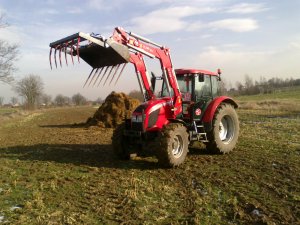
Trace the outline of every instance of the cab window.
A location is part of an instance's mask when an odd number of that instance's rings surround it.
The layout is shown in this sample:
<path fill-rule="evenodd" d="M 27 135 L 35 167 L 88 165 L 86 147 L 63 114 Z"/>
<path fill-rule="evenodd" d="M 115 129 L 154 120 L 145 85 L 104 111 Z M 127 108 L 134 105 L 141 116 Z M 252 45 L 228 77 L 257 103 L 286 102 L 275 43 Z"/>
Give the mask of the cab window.
<path fill-rule="evenodd" d="M 195 79 L 195 94 L 198 99 L 205 96 L 210 96 L 212 95 L 211 88 L 211 80 L 209 75 L 204 75 L 204 81 L 199 81 L 199 79 Z"/>
<path fill-rule="evenodd" d="M 181 92 L 183 101 L 191 101 L 192 95 L 192 76 L 188 76 L 188 73 L 187 75 L 181 76 L 177 76 L 177 80 L 179 88 L 179 89 Z"/>
<path fill-rule="evenodd" d="M 215 97 L 219 95 L 219 86 L 218 77 L 216 76 L 211 76 L 212 86 L 212 96 Z"/>

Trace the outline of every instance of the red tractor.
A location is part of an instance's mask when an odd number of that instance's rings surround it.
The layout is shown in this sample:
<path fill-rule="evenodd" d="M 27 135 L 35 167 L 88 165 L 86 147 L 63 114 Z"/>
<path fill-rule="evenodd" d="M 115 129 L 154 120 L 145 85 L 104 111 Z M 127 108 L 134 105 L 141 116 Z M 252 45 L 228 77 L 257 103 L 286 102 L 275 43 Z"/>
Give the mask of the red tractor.
<path fill-rule="evenodd" d="M 126 118 L 123 124 L 115 129 L 112 140 L 113 148 L 117 156 L 121 159 L 130 159 L 131 153 L 150 153 L 155 155 L 161 165 L 171 167 L 177 166 L 184 162 L 189 146 L 194 142 L 203 142 L 209 151 L 216 153 L 228 153 L 234 148 L 238 140 L 239 128 L 238 116 L 235 110 L 238 106 L 236 102 L 229 97 L 220 95 L 219 84 L 221 73 L 219 69 L 217 73 L 204 70 L 192 69 L 174 69 L 172 63 L 169 49 L 138 35 L 117 27 L 110 38 L 106 39 L 99 35 L 93 34 L 87 34 L 80 32 L 57 41 L 50 44 L 50 64 L 52 69 L 52 52 L 54 48 L 54 60 L 57 68 L 57 52 L 58 50 L 60 66 L 62 62 L 61 55 L 64 54 L 67 63 L 67 54 L 71 55 L 72 63 L 74 55 L 82 59 L 92 66 L 92 70 L 85 83 L 96 85 L 102 82 L 111 84 L 116 77 L 115 84 L 119 79 L 128 61 L 134 65 L 141 90 L 145 100 L 142 104 L 135 109 L 131 118 Z M 161 77 L 147 71 L 143 56 L 159 60 L 162 72 Z M 162 80 L 161 90 L 155 90 L 156 80 Z"/>

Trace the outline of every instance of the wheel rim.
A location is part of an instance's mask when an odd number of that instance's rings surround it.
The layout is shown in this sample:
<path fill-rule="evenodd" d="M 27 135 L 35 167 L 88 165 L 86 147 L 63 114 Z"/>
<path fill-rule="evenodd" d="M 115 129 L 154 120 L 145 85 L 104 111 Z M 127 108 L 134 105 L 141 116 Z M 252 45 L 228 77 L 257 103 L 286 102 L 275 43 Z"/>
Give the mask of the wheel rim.
<path fill-rule="evenodd" d="M 172 145 L 172 153 L 175 158 L 179 158 L 182 155 L 183 151 L 183 140 L 181 136 L 180 135 L 176 135 L 173 140 Z"/>
<path fill-rule="evenodd" d="M 221 140 L 224 144 L 228 144 L 230 143 L 234 136 L 234 124 L 233 120 L 230 116 L 226 115 L 221 120 L 219 126 L 219 136 Z"/>

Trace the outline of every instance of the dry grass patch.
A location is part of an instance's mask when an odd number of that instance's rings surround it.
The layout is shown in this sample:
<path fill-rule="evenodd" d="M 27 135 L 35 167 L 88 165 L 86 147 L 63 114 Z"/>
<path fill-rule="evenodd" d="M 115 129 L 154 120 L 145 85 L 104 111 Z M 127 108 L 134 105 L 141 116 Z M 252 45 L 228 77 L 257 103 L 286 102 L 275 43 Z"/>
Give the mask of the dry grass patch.
<path fill-rule="evenodd" d="M 264 100 L 260 101 L 239 101 L 238 103 L 241 109 L 260 110 L 267 110 L 282 111 L 286 111 L 291 113 L 295 113 L 300 112 L 300 104 L 297 104 L 297 102 L 288 101 L 272 100 Z"/>

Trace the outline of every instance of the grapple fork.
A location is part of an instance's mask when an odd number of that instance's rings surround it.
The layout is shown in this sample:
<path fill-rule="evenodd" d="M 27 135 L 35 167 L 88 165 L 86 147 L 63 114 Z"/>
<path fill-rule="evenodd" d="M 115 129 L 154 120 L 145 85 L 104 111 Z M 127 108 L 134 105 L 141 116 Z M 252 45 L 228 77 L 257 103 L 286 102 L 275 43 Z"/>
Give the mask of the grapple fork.
<path fill-rule="evenodd" d="M 117 72 L 121 64 L 129 62 L 130 58 L 130 55 L 128 47 L 118 43 L 111 38 L 105 39 L 103 37 L 84 33 L 83 32 L 79 32 L 54 42 L 50 43 L 50 49 L 49 56 L 50 66 L 52 70 L 52 54 L 53 56 L 56 68 L 57 68 L 57 59 L 56 55 L 58 50 L 60 67 L 62 64 L 62 52 L 64 52 L 65 59 L 66 65 L 68 65 L 67 54 L 71 55 L 71 60 L 74 65 L 74 61 L 73 57 L 77 55 L 78 62 L 80 62 L 79 58 L 81 58 L 92 67 L 92 70 L 84 84 L 85 87 L 89 81 L 89 86 L 92 82 L 95 85 L 100 75 L 103 74 L 98 85 L 100 84 L 107 72 L 109 67 L 110 70 L 105 80 L 104 85 L 112 74 L 113 74 L 112 78 L 110 82 L 111 83 Z M 54 48 L 54 55 L 52 53 Z M 105 72 L 102 74 L 103 70 Z"/>

